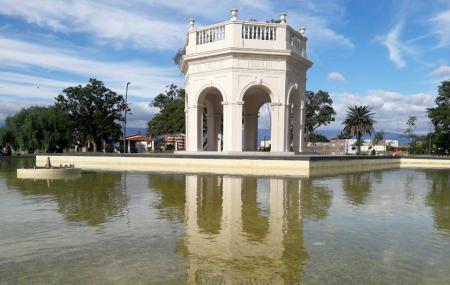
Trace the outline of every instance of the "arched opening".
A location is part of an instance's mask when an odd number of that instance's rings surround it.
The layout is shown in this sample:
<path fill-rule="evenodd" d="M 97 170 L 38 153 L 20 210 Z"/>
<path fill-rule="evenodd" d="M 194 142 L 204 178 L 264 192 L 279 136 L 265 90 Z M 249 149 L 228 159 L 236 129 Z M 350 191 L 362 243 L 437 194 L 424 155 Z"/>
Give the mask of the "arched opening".
<path fill-rule="evenodd" d="M 289 95 L 288 104 L 288 115 L 289 121 L 288 128 L 289 126 L 288 139 L 288 151 L 301 152 L 303 147 L 303 136 L 304 130 L 301 128 L 304 128 L 302 115 L 302 100 L 300 92 L 295 88 L 290 91 Z"/>
<path fill-rule="evenodd" d="M 243 141 L 243 151 L 256 151 L 262 147 L 258 144 L 259 130 L 259 124 L 264 116 L 264 124 L 267 126 L 261 126 L 265 129 L 268 128 L 271 134 L 272 127 L 271 116 L 271 107 L 265 104 L 267 103 L 271 103 L 271 99 L 269 91 L 265 88 L 261 86 L 253 86 L 246 91 L 243 97 L 244 104 L 243 107 L 243 120 L 244 124 Z M 265 138 L 268 139 L 268 133 Z M 270 150 L 270 148 L 266 148 L 266 150 Z"/>
<path fill-rule="evenodd" d="M 199 137 L 198 142 L 199 144 L 198 149 L 209 151 L 222 151 L 223 140 L 222 136 L 223 132 L 223 107 L 222 105 L 223 97 L 220 91 L 216 87 L 211 87 L 204 90 L 200 95 L 198 99 L 199 111 L 198 119 L 199 121 Z"/>

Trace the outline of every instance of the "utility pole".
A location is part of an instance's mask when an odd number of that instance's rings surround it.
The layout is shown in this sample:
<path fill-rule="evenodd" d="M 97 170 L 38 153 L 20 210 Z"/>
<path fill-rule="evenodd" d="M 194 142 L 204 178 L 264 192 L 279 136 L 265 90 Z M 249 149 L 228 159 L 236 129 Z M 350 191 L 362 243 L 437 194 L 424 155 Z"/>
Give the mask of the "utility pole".
<path fill-rule="evenodd" d="M 131 82 L 127 82 L 126 87 L 126 89 L 125 102 L 127 106 L 126 106 L 124 118 L 124 122 L 123 145 L 123 152 L 126 153 L 126 135 L 127 117 L 128 108 L 127 101 L 127 97 L 129 84 L 131 84 Z"/>

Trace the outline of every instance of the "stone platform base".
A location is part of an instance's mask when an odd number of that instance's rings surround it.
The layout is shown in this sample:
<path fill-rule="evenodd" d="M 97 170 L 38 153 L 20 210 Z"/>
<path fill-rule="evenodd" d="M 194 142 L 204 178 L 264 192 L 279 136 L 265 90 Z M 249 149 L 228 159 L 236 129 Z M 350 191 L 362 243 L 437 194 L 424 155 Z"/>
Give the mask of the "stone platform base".
<path fill-rule="evenodd" d="M 370 156 L 324 156 L 266 153 L 238 153 L 234 154 L 212 153 L 188 153 L 166 154 L 109 154 L 75 153 L 73 154 L 62 154 L 36 155 L 36 166 L 44 166 L 49 156 L 53 164 L 73 164 L 78 168 L 85 170 L 141 171 L 188 173 L 204 173 L 234 175 L 283 176 L 312 176 L 329 175 L 342 173 L 401 167 L 401 158 Z"/>

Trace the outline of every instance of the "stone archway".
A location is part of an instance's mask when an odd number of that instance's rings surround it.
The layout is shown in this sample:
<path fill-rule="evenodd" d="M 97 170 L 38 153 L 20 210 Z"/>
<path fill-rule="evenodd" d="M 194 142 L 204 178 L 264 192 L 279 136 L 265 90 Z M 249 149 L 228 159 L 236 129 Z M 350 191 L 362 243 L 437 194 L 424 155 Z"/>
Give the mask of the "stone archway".
<path fill-rule="evenodd" d="M 208 87 L 201 92 L 198 98 L 199 114 L 198 113 L 199 136 L 197 149 L 209 151 L 222 151 L 222 137 L 223 129 L 222 131 L 223 109 L 222 103 L 224 98 L 218 88 L 212 87 Z M 206 126 L 202 125 L 206 121 Z M 205 120 L 204 116 L 206 116 L 206 120 Z"/>
<path fill-rule="evenodd" d="M 272 103 L 271 92 L 266 87 L 260 86 L 255 85 L 247 89 L 242 97 L 243 103 L 244 101 L 243 108 L 243 151 L 256 151 L 258 147 L 257 143 L 258 139 L 258 128 L 259 112 L 262 106 L 267 103 Z M 273 126 L 272 122 L 270 122 L 270 129 L 272 130 Z M 269 111 L 269 117 L 271 112 Z"/>

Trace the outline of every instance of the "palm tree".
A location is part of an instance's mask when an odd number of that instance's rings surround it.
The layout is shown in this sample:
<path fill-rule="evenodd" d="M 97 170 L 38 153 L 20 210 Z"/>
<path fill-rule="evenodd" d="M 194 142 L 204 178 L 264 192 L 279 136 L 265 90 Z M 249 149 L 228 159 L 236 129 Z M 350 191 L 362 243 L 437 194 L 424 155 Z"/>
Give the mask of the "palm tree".
<path fill-rule="evenodd" d="M 344 125 L 343 133 L 348 135 L 355 136 L 357 140 L 357 154 L 360 155 L 361 151 L 362 138 L 366 133 L 371 134 L 373 130 L 373 126 L 375 122 L 374 118 L 373 118 L 375 114 L 372 111 L 372 106 L 363 106 L 365 105 L 357 106 L 356 105 L 353 107 L 348 107 L 348 109 L 346 117 L 342 124 Z"/>

